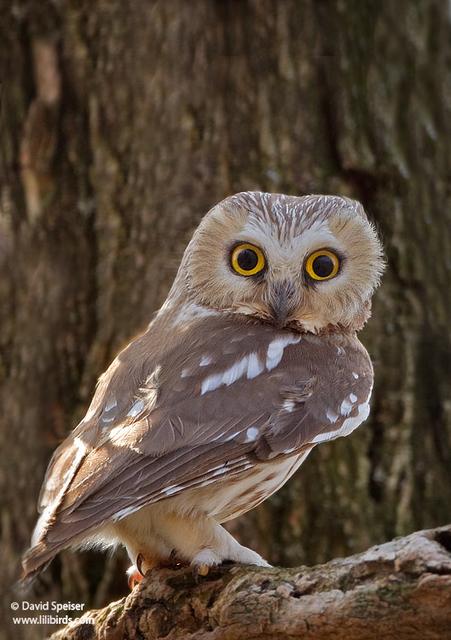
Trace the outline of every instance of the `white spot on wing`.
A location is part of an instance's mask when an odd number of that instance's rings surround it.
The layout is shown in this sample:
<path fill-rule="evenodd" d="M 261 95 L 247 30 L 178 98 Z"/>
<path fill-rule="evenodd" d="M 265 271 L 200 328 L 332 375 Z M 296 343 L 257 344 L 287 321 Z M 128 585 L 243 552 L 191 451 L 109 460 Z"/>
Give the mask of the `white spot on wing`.
<path fill-rule="evenodd" d="M 352 372 L 352 374 L 355 379 L 359 379 L 359 377 L 358 373 L 354 372 Z"/>
<path fill-rule="evenodd" d="M 214 482 L 215 482 L 215 478 L 210 478 L 206 480 L 202 482 L 201 482 L 199 486 L 202 487 L 206 486 Z"/>
<path fill-rule="evenodd" d="M 164 489 L 160 492 L 167 496 L 171 495 L 180 491 L 184 488 L 183 487 L 182 485 L 172 485 L 168 487 Z"/>
<path fill-rule="evenodd" d="M 212 391 L 223 385 L 229 386 L 237 380 L 245 376 L 249 379 L 253 379 L 262 372 L 264 368 L 256 353 L 252 352 L 239 360 L 229 368 L 222 372 L 209 376 L 202 381 L 201 388 L 201 395 L 209 391 Z"/>
<path fill-rule="evenodd" d="M 104 415 L 101 418 L 101 422 L 105 423 L 109 423 L 114 421 L 114 417 L 116 416 L 112 415 L 111 417 L 108 417 Z"/>
<path fill-rule="evenodd" d="M 240 434 L 240 431 L 239 431 L 232 434 L 223 440 L 226 442 L 233 440 L 234 438 Z"/>
<path fill-rule="evenodd" d="M 334 423 L 337 421 L 338 417 L 338 415 L 330 409 L 329 408 L 326 412 L 326 416 L 328 420 L 332 423 Z"/>
<path fill-rule="evenodd" d="M 289 334 L 289 335 L 279 337 L 272 341 L 269 345 L 267 351 L 266 368 L 270 371 L 276 367 L 280 362 L 283 356 L 284 351 L 285 347 L 291 344 L 299 343 L 301 339 L 300 335 Z"/>
<path fill-rule="evenodd" d="M 292 412 L 293 411 L 295 407 L 295 403 L 293 400 L 287 399 L 283 401 L 282 407 L 283 409 L 288 412 Z"/>
<path fill-rule="evenodd" d="M 341 404 L 340 408 L 340 412 L 342 416 L 348 416 L 351 412 L 352 408 L 352 404 L 349 400 L 348 398 L 345 398 Z"/>
<path fill-rule="evenodd" d="M 244 442 L 252 442 L 256 440 L 258 436 L 259 432 L 259 430 L 255 427 L 251 427 L 247 429 L 246 433 L 246 437 Z"/>
<path fill-rule="evenodd" d="M 256 377 L 263 372 L 264 366 L 255 352 L 249 354 L 248 358 L 247 377 L 248 379 L 252 379 Z"/>
<path fill-rule="evenodd" d="M 222 374 L 215 374 L 210 376 L 202 381 L 201 390 L 201 396 L 208 392 L 216 389 L 223 384 L 222 378 Z"/>
<path fill-rule="evenodd" d="M 355 417 L 347 418 L 339 429 L 332 431 L 319 434 L 312 440 L 312 443 L 318 443 L 328 441 L 339 437 L 348 435 L 364 421 L 368 417 L 370 409 L 369 403 L 365 402 L 358 406 L 358 413 Z"/>
<path fill-rule="evenodd" d="M 213 359 L 211 355 L 203 355 L 200 360 L 199 366 L 203 367 L 206 366 L 207 366 L 212 363 Z"/>
<path fill-rule="evenodd" d="M 138 399 L 132 406 L 128 412 L 127 415 L 129 417 L 135 417 L 140 414 L 143 410 L 145 405 L 144 406 L 144 402 L 142 399 Z"/>
<path fill-rule="evenodd" d="M 104 408 L 100 421 L 104 423 L 108 423 L 113 422 L 116 416 L 117 401 L 115 396 L 111 396 L 108 400 Z"/>
<path fill-rule="evenodd" d="M 223 474 L 227 472 L 227 467 L 225 463 L 218 468 L 213 471 L 213 476 L 215 476 Z"/>
<path fill-rule="evenodd" d="M 237 380 L 245 376 L 249 379 L 253 379 L 264 371 L 264 365 L 260 360 L 256 352 L 252 352 L 239 360 L 233 365 L 225 371 L 209 376 L 202 381 L 201 388 L 201 395 L 214 390 L 223 385 L 229 386 Z M 266 365 L 267 370 L 270 371 L 276 367 L 282 359 L 285 347 L 291 344 L 299 343 L 301 339 L 301 335 L 288 334 L 275 339 L 269 345 L 267 350 Z"/>
<path fill-rule="evenodd" d="M 113 515 L 112 520 L 115 521 L 122 519 L 132 514 L 137 511 L 140 507 L 134 506 L 130 506 L 125 508 L 124 508 L 117 512 Z"/>
<path fill-rule="evenodd" d="M 244 375 L 247 371 L 248 362 L 248 358 L 244 357 L 236 363 L 231 367 L 222 373 L 216 375 L 215 377 L 217 380 L 217 386 L 224 385 L 229 386 Z"/>
<path fill-rule="evenodd" d="M 355 394 L 351 393 L 349 396 L 349 400 L 353 403 L 355 403 L 357 400 L 357 396 Z"/>
<path fill-rule="evenodd" d="M 117 401 L 114 395 L 111 397 L 110 397 L 107 403 L 104 408 L 104 412 L 108 412 L 117 407 Z"/>
<path fill-rule="evenodd" d="M 77 454 L 79 453 L 83 455 L 87 450 L 87 446 L 78 436 L 74 438 L 74 442 L 77 448 Z"/>

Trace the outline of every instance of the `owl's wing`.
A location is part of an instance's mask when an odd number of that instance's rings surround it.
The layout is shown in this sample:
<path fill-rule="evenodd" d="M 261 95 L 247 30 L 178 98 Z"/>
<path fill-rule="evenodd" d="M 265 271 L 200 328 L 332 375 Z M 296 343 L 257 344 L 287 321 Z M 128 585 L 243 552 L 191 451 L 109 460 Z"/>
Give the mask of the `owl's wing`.
<path fill-rule="evenodd" d="M 96 392 L 83 420 L 55 450 L 48 465 L 38 500 L 38 508 L 39 514 L 54 501 L 62 491 L 62 480 L 72 481 L 75 471 L 83 460 L 86 448 L 85 441 L 94 443 L 97 436 L 97 426 L 95 416 L 101 414 L 107 416 L 105 396 L 112 379 L 113 371 L 119 366 L 116 359 L 107 371 L 99 378 L 96 388 Z M 133 380 L 135 387 L 138 381 Z"/>
<path fill-rule="evenodd" d="M 117 358 L 102 378 L 87 417 L 56 452 L 46 478 L 42 498 L 44 510 L 36 531 L 33 547 L 25 559 L 25 570 L 30 573 L 45 563 L 62 548 L 109 520 L 127 516 L 143 506 L 175 495 L 187 489 L 226 481 L 255 465 L 348 433 L 367 417 L 373 371 L 368 356 L 356 338 L 329 340 L 304 336 L 262 325 L 204 322 L 195 333 L 177 341 L 157 360 L 146 355 L 155 350 L 148 347 L 146 334 L 132 343 Z"/>

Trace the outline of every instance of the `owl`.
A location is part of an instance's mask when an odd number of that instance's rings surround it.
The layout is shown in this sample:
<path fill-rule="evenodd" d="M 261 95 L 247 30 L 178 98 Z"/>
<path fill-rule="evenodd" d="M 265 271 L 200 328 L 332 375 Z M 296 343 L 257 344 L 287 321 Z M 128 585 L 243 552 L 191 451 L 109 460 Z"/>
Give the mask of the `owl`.
<path fill-rule="evenodd" d="M 153 566 L 189 562 L 200 575 L 224 561 L 269 566 L 258 553 L 240 544 L 221 524 L 257 506 L 281 487 L 300 466 L 315 446 L 349 434 L 367 418 L 373 381 L 372 361 L 356 335 L 370 316 L 371 298 L 383 271 L 382 246 L 360 203 L 344 197 L 315 195 L 301 197 L 257 192 L 243 192 L 224 199 L 205 215 L 187 247 L 168 297 L 145 332 L 127 345 L 100 378 L 90 406 L 82 421 L 55 451 L 45 477 L 39 501 L 40 516 L 23 563 L 25 581 L 37 575 L 59 551 L 69 546 L 124 545 L 132 563 L 129 573 L 132 583 Z"/>

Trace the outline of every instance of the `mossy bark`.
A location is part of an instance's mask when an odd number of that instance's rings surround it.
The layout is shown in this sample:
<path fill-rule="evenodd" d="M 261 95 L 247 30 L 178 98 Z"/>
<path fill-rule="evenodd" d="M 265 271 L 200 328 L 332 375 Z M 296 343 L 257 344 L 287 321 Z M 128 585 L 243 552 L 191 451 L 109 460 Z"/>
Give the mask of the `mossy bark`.
<path fill-rule="evenodd" d="M 366 548 L 369 544 L 448 520 L 451 497 L 451 425 L 449 312 L 451 307 L 450 219 L 451 29 L 445 1 L 392 2 L 264 0 L 70 1 L 12 0 L 1 5 L 0 50 L 2 86 L 0 180 L 0 379 L 1 422 L 2 580 L 13 581 L 35 519 L 35 502 L 50 453 L 84 413 L 97 377 L 124 343 L 142 328 L 163 301 L 186 242 L 205 211 L 224 196 L 242 190 L 258 189 L 299 194 L 317 192 L 346 194 L 361 200 L 383 236 L 389 268 L 375 300 L 373 318 L 362 336 L 375 362 L 376 384 L 370 421 L 351 438 L 318 448 L 294 479 L 267 503 L 230 525 L 236 535 L 276 563 L 318 562 Z M 45 597 L 79 599 L 98 607 L 121 593 L 124 559 L 64 554 L 44 580 Z M 35 629 L 14 630 L 31 639 Z"/>

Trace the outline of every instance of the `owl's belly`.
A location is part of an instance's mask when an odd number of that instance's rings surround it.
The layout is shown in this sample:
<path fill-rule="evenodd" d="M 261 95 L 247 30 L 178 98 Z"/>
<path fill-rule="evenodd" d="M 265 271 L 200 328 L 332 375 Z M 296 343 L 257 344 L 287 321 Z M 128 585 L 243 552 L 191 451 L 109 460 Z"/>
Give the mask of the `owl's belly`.
<path fill-rule="evenodd" d="M 215 483 L 204 488 L 193 490 L 191 495 L 184 498 L 194 502 L 211 517 L 221 523 L 236 517 L 254 508 L 279 489 L 301 465 L 313 447 L 312 447 L 299 454 L 284 458 L 280 460 L 258 464 L 236 478 L 229 479 L 220 484 Z"/>

